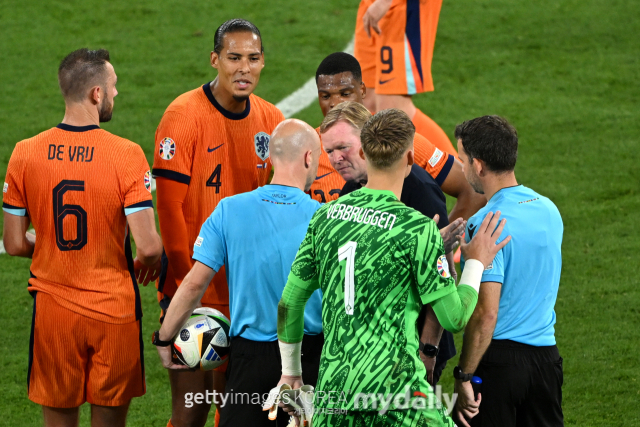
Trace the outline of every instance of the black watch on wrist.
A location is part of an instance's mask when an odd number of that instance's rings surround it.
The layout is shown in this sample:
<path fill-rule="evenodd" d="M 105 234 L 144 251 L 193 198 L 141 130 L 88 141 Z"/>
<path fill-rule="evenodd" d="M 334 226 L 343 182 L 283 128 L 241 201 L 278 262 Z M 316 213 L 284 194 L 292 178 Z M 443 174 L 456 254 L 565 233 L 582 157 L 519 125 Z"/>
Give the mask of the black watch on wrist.
<path fill-rule="evenodd" d="M 152 344 L 158 347 L 165 347 L 170 346 L 172 342 L 170 341 L 164 341 L 160 340 L 159 335 L 159 331 L 154 331 L 152 335 Z"/>
<path fill-rule="evenodd" d="M 473 374 L 471 374 L 463 372 L 459 366 L 456 366 L 453 371 L 454 378 L 462 381 L 463 382 L 467 382 L 471 380 L 473 376 Z"/>
<path fill-rule="evenodd" d="M 431 345 L 431 344 L 419 342 L 419 350 L 426 356 L 430 358 L 434 358 L 438 355 L 439 351 L 439 350 L 438 346 Z"/>

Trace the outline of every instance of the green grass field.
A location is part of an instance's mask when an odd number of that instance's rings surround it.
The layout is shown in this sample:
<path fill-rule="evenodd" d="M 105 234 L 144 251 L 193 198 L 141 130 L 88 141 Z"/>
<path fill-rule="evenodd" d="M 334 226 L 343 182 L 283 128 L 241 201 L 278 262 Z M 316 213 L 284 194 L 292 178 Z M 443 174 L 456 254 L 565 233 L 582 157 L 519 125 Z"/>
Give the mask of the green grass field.
<path fill-rule="evenodd" d="M 638 111 L 640 68 L 640 44 L 633 41 L 640 32 L 640 4 L 634 2 L 583 0 L 525 2 L 462 0 L 443 3 L 434 57 L 433 70 L 436 92 L 415 97 L 416 103 L 452 136 L 456 123 L 484 114 L 502 114 L 512 121 L 520 133 L 520 155 L 516 173 L 520 182 L 551 198 L 561 210 L 565 226 L 563 271 L 557 307 L 557 342 L 565 362 L 564 409 L 567 426 L 640 426 L 640 327 L 640 283 L 632 269 L 638 264 L 640 204 L 640 123 Z M 119 80 L 113 120 L 103 128 L 139 143 L 152 161 L 154 131 L 166 106 L 178 95 L 215 77 L 208 63 L 215 28 L 231 16 L 250 19 L 262 30 L 267 59 L 257 94 L 276 104 L 310 78 L 325 55 L 344 48 L 353 34 L 357 0 L 252 1 L 232 2 L 189 0 L 181 2 L 125 1 L 4 0 L 0 5 L 0 49 L 2 53 L 0 109 L 0 176 L 4 176 L 14 144 L 60 122 L 65 109 L 57 86 L 56 74 L 59 61 L 69 52 L 80 47 L 109 48 Z M 27 399 L 26 376 L 32 301 L 26 290 L 30 260 L 12 258 L 0 254 L 0 282 L 4 300 L 0 318 L 0 382 L 3 386 L 0 425 L 41 426 L 40 408 Z M 146 345 L 147 395 L 132 402 L 129 418 L 130 426 L 165 426 L 170 414 L 170 392 L 167 378 L 151 345 Z M 157 310 L 153 288 L 142 289 L 145 336 L 157 327 Z M 296 116 L 317 127 L 322 117 L 318 105 L 313 105 Z M 441 380 L 446 392 L 453 387 L 449 368 Z M 82 414 L 81 425 L 90 425 L 86 406 Z"/>

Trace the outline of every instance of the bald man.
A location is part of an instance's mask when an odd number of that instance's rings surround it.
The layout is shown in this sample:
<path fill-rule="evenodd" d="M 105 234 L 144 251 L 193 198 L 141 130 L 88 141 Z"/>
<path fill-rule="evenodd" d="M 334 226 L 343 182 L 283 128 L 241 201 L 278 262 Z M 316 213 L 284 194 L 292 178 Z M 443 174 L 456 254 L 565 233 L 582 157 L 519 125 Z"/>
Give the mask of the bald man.
<path fill-rule="evenodd" d="M 159 333 L 159 341 L 171 342 L 197 305 L 216 272 L 224 265 L 226 269 L 229 289 L 231 323 L 230 336 L 232 341 L 225 395 L 209 395 L 200 400 L 185 395 L 186 404 L 214 403 L 221 412 L 220 426 L 275 426 L 261 409 L 262 398 L 280 378 L 280 356 L 277 338 L 277 307 L 293 261 L 313 215 L 321 205 L 306 194 L 316 176 L 321 150 L 320 139 L 314 129 L 302 121 L 291 119 L 278 124 L 271 136 L 270 156 L 275 172 L 271 183 L 254 191 L 224 198 L 203 225 L 194 246 L 194 265 L 176 292 Z M 306 305 L 302 363 L 306 383 L 316 386 L 320 356 L 323 343 L 321 316 L 321 293 L 317 290 Z M 171 369 L 186 369 L 172 362 L 170 346 L 157 348 L 164 367 Z M 282 413 L 278 420 L 279 425 L 286 425 L 289 418 Z"/>

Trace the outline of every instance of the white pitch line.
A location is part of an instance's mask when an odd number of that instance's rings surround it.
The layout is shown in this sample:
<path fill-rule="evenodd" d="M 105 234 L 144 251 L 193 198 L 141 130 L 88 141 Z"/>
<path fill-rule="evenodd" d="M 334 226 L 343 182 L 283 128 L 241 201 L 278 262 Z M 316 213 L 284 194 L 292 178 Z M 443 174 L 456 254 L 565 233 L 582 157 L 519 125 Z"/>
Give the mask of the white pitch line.
<path fill-rule="evenodd" d="M 280 109 L 286 118 L 289 118 L 306 108 L 314 102 L 317 97 L 317 90 L 314 76 L 307 81 L 298 89 L 275 105 Z M 353 54 L 354 46 L 354 39 L 352 39 L 343 51 L 348 53 Z M 0 254 L 4 254 L 6 252 L 3 244 L 3 240 L 0 240 Z M 151 184 L 151 192 L 155 191 L 156 187 L 155 179 L 152 179 Z M 32 232 L 34 230 L 28 230 Z"/>

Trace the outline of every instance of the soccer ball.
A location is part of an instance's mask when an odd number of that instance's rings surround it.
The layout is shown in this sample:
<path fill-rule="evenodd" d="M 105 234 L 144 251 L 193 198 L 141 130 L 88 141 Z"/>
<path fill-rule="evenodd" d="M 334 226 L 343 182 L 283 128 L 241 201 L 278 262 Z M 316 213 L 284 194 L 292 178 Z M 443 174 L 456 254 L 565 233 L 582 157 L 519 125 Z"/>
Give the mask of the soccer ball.
<path fill-rule="evenodd" d="M 210 308 L 203 307 L 195 310 L 175 338 L 172 345 L 173 355 L 183 364 L 195 369 L 198 365 L 201 370 L 210 370 L 220 366 L 227 360 L 230 349 L 230 343 L 229 334 L 230 322 L 220 311 Z"/>

